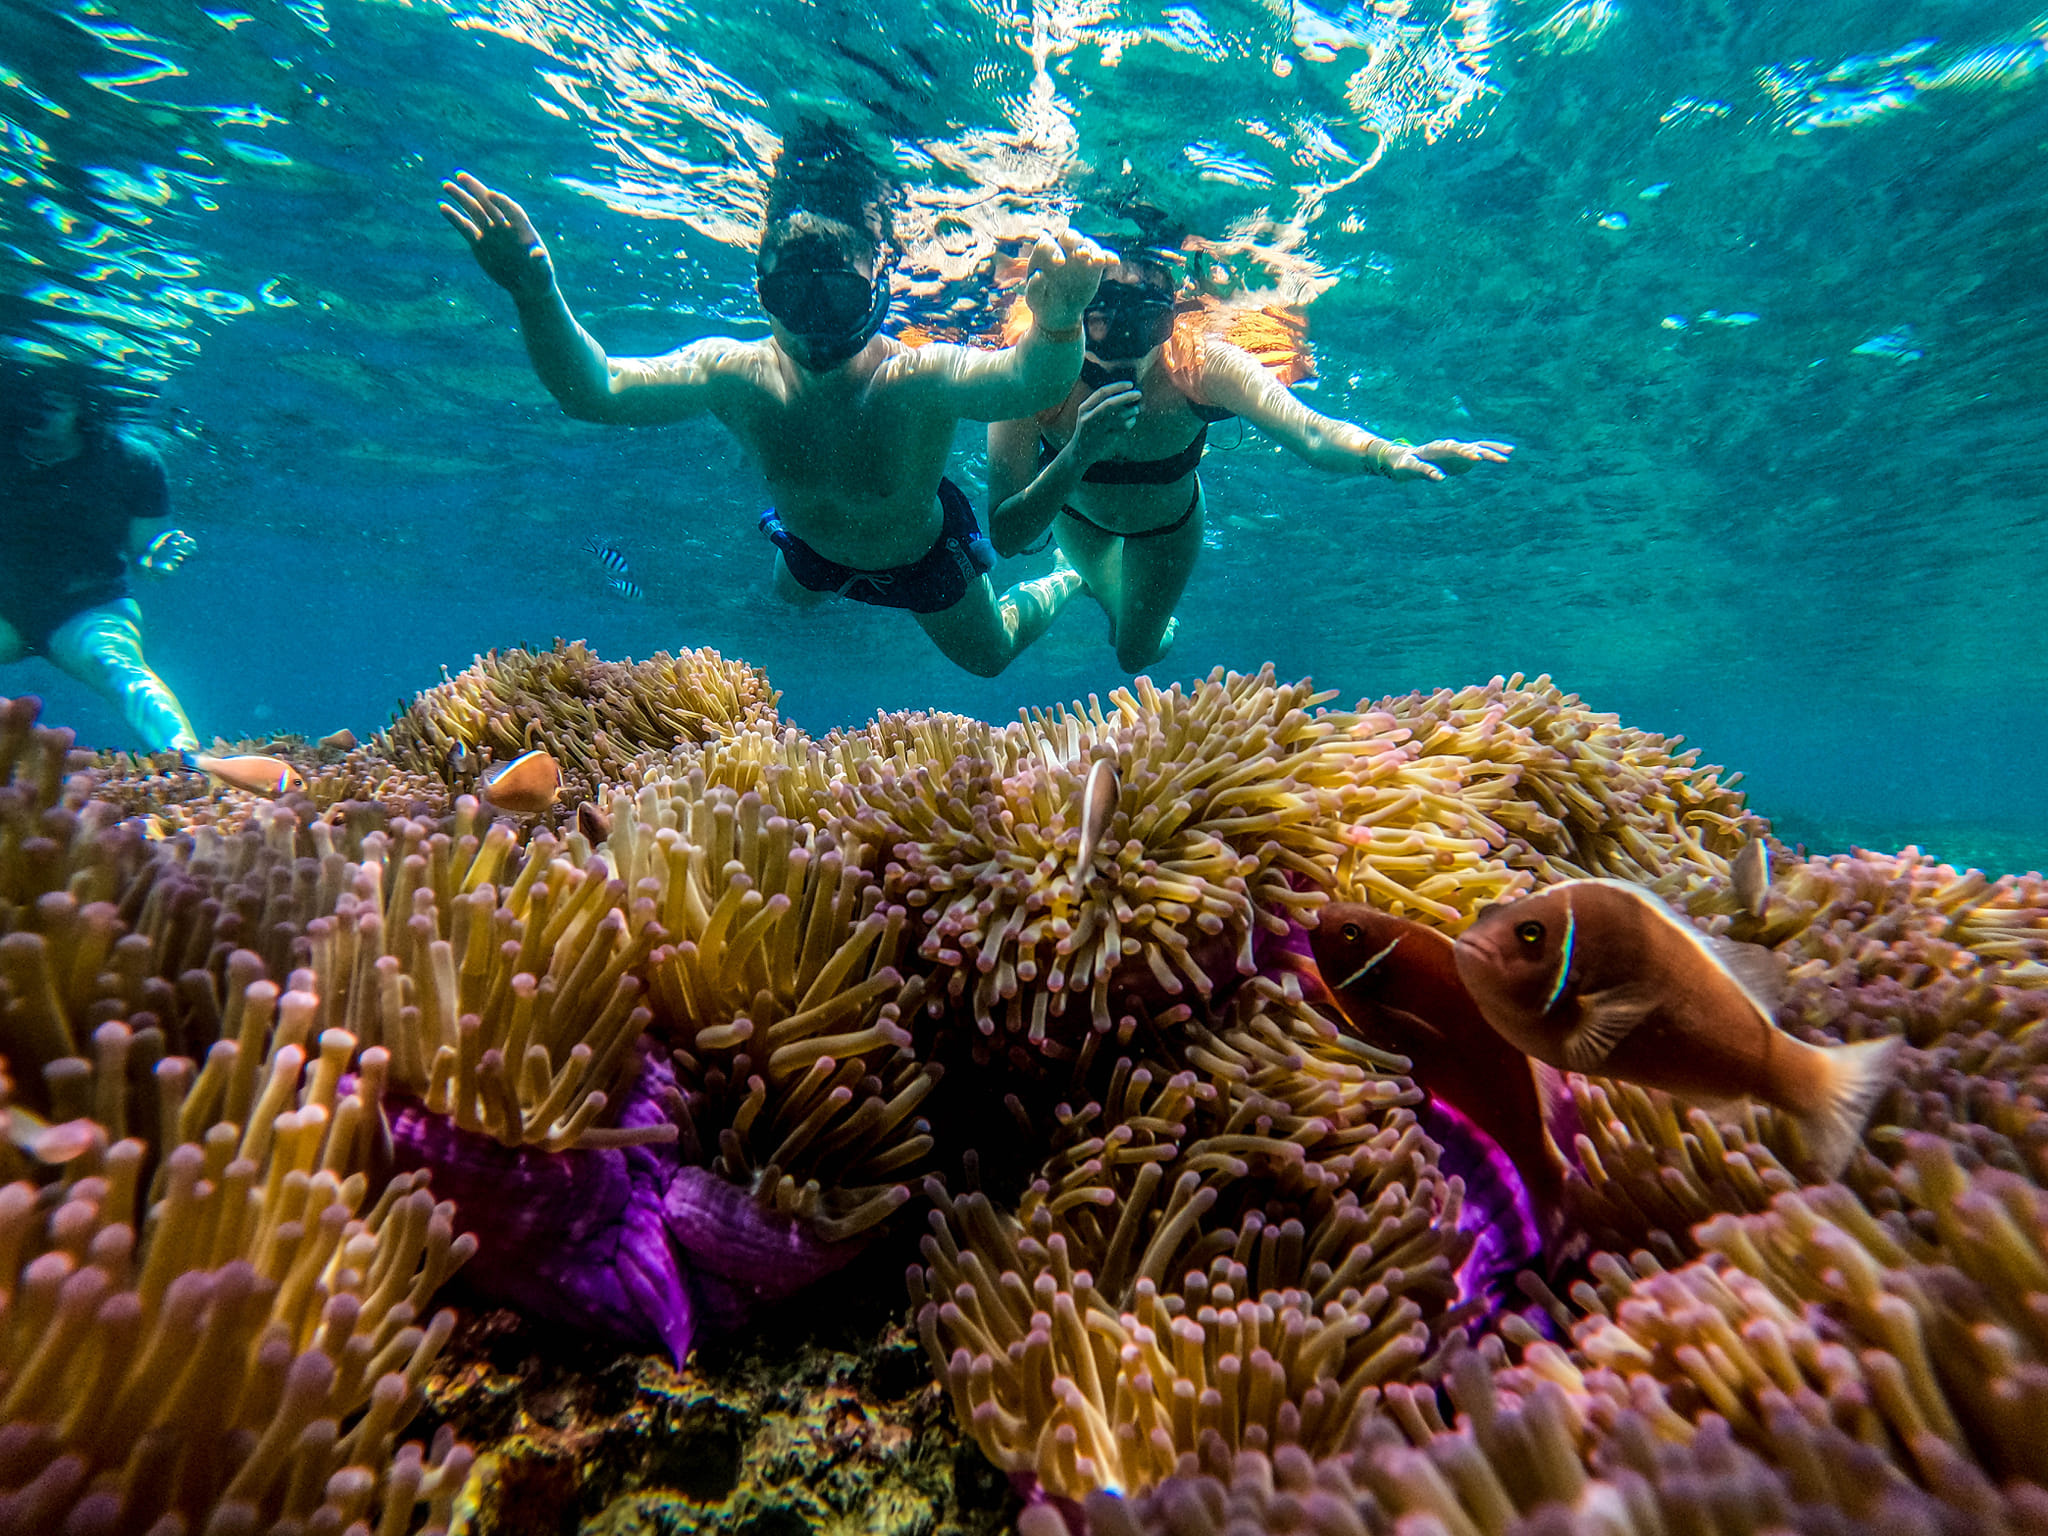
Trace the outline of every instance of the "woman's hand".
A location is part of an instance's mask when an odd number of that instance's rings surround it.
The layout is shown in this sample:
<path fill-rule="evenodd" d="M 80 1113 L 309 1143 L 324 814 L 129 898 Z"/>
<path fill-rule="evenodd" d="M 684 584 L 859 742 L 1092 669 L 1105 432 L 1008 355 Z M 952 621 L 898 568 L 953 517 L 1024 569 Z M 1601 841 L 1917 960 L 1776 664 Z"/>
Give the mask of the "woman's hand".
<path fill-rule="evenodd" d="M 1089 302 L 1094 298 L 1103 273 L 1115 264 L 1115 257 L 1072 229 L 1061 232 L 1057 237 L 1040 236 L 1032 249 L 1023 300 L 1040 327 L 1056 331 L 1076 330 Z"/>
<path fill-rule="evenodd" d="M 179 529 L 170 529 L 156 536 L 142 553 L 136 557 L 136 565 L 141 569 L 160 575 L 166 575 L 176 571 L 185 560 L 197 551 L 197 543 L 190 535 Z"/>
<path fill-rule="evenodd" d="M 550 257 L 532 221 L 520 205 L 509 196 L 492 190 L 468 172 L 458 172 L 454 179 L 441 184 L 446 199 L 439 204 L 440 211 L 467 241 L 478 263 L 489 276 L 517 298 L 544 295 L 554 288 L 555 278 Z"/>
<path fill-rule="evenodd" d="M 1084 470 L 1107 456 L 1127 440 L 1142 402 L 1142 392 L 1134 382 L 1118 380 L 1093 391 L 1080 405 L 1075 431 L 1068 447 L 1078 465 Z"/>
<path fill-rule="evenodd" d="M 1505 463 L 1514 450 L 1513 445 L 1492 441 L 1466 442 L 1444 439 L 1413 447 L 1389 444 L 1392 454 L 1382 460 L 1386 477 L 1397 480 L 1442 480 L 1448 475 L 1463 475 L 1480 463 Z M 1375 451 L 1386 452 L 1375 445 Z"/>

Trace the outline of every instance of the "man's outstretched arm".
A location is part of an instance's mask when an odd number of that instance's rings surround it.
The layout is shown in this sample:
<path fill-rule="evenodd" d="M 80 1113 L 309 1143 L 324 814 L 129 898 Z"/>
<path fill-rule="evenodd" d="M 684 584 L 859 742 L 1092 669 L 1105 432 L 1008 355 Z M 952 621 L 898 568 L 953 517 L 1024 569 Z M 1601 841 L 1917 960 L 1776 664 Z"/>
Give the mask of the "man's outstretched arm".
<path fill-rule="evenodd" d="M 916 365 L 939 384 L 951 414 L 971 420 L 998 422 L 1029 416 L 1063 402 L 1078 376 L 1083 355 L 1082 316 L 1113 256 L 1071 230 L 1054 237 L 1041 236 L 1034 247 L 1024 297 L 1033 319 L 1032 327 L 1015 346 L 993 351 L 957 346 L 935 346 L 921 349 Z"/>
<path fill-rule="evenodd" d="M 549 254 L 529 216 L 516 201 L 463 171 L 442 185 L 441 212 L 466 240 L 484 272 L 511 294 L 518 312 L 521 334 L 537 376 L 568 414 L 582 420 L 627 424 L 650 424 L 681 420 L 709 408 L 716 359 L 735 344 L 722 341 L 699 342 L 662 358 L 611 359 L 575 319 L 560 291 Z"/>

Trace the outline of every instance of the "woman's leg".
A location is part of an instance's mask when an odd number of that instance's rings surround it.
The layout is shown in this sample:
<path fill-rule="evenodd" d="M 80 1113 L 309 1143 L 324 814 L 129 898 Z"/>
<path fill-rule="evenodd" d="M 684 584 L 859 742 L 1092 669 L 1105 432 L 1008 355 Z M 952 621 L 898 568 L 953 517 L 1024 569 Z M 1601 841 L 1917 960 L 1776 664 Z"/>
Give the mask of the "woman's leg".
<path fill-rule="evenodd" d="M 1063 511 L 1055 517 L 1054 527 L 1056 542 L 1062 554 L 1079 575 L 1090 593 L 1103 608 L 1109 620 L 1112 646 L 1117 642 L 1124 539 Z"/>
<path fill-rule="evenodd" d="M 1134 673 L 1159 661 L 1170 644 L 1175 623 L 1173 615 L 1202 547 L 1204 514 L 1198 495 L 1197 505 L 1182 525 L 1170 532 L 1119 540 L 1122 548 L 1112 615 L 1119 667 Z"/>
<path fill-rule="evenodd" d="M 200 743 L 175 695 L 148 665 L 142 653 L 140 609 L 133 599 L 121 598 L 76 614 L 52 633 L 47 654 L 57 666 L 113 703 L 151 751 L 196 750 Z"/>
<path fill-rule="evenodd" d="M 0 617 L 0 665 L 23 659 L 27 654 L 27 646 L 19 634 L 6 619 Z"/>

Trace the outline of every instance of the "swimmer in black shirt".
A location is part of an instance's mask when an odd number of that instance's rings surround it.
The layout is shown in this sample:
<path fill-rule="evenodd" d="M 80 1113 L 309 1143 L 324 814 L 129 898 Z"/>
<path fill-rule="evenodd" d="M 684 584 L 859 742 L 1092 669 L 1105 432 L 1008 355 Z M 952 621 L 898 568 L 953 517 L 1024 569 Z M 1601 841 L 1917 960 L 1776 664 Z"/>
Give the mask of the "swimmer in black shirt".
<path fill-rule="evenodd" d="M 188 535 L 168 527 L 168 489 L 158 455 L 124 431 L 109 391 L 79 367 L 32 371 L 11 367 L 0 373 L 0 664 L 39 654 L 113 703 L 152 751 L 195 750 L 201 745 L 175 695 L 142 656 L 140 609 L 127 588 L 129 567 L 162 574 L 174 570 L 196 547 Z"/>

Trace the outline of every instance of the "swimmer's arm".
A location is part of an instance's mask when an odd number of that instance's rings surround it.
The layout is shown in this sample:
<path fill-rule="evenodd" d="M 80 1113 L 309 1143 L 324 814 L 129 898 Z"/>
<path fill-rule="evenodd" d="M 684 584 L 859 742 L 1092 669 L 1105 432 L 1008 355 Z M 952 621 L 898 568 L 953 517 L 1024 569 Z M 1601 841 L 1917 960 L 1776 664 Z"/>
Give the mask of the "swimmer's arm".
<path fill-rule="evenodd" d="M 519 297 L 520 329 L 537 376 L 567 414 L 577 419 L 609 424 L 652 425 L 681 421 L 715 408 L 723 385 L 747 369 L 756 346 L 722 337 L 705 338 L 658 357 L 611 358 L 576 320 L 556 286 L 544 294 Z"/>
<path fill-rule="evenodd" d="M 995 351 L 950 344 L 933 344 L 917 349 L 908 359 L 914 377 L 935 395 L 931 409 L 969 420 L 995 423 L 1033 415 L 1063 402 L 1079 375 L 1083 345 L 1078 323 L 1069 331 L 1058 331 L 1036 324 L 1017 345 Z"/>
<path fill-rule="evenodd" d="M 1214 338 L 1204 346 L 1198 379 L 1201 396 L 1207 403 L 1232 411 L 1314 466 L 1336 474 L 1384 473 L 1406 449 L 1355 425 L 1322 415 L 1309 408 L 1248 352 Z"/>
<path fill-rule="evenodd" d="M 1020 553 L 1044 532 L 1073 493 L 1084 471 L 1071 440 L 1042 470 L 1035 470 L 1038 431 L 1035 419 L 1023 418 L 991 423 L 988 428 L 990 535 L 999 555 L 1008 558 Z"/>
<path fill-rule="evenodd" d="M 1029 419 L 992 424 L 989 436 L 990 467 L 991 537 L 1001 555 L 1017 553 L 1036 539 L 1074 495 L 1086 471 L 1131 434 L 1142 402 L 1142 393 L 1128 381 L 1115 381 L 1094 391 L 1079 404 L 1072 436 L 1033 477 L 1038 423 Z"/>
<path fill-rule="evenodd" d="M 1250 354 L 1227 343 L 1213 340 L 1206 344 L 1198 378 L 1202 399 L 1231 410 L 1318 468 L 1337 474 L 1375 473 L 1396 480 L 1443 480 L 1448 475 L 1461 475 L 1479 463 L 1506 463 L 1513 445 L 1493 441 L 1463 442 L 1445 439 L 1414 446 L 1392 442 L 1353 424 L 1323 415 L 1309 408 Z"/>
<path fill-rule="evenodd" d="M 1016 346 L 992 351 L 949 345 L 933 345 L 918 349 L 907 372 L 937 394 L 932 408 L 960 418 L 993 423 L 1031 415 L 1062 402 L 1078 378 L 1083 356 L 1082 317 L 1113 257 L 1073 230 L 1039 238 L 1033 248 L 1023 296 L 1034 323 Z"/>
<path fill-rule="evenodd" d="M 731 351 L 745 344 L 725 342 L 723 350 L 709 338 L 661 358 L 613 360 L 579 324 L 561 293 L 549 253 L 529 215 L 517 201 L 463 171 L 442 185 L 441 213 L 465 239 L 484 272 L 509 293 L 517 309 L 522 337 L 537 376 L 570 416 L 589 421 L 642 425 L 678 421 L 712 408 Z"/>

